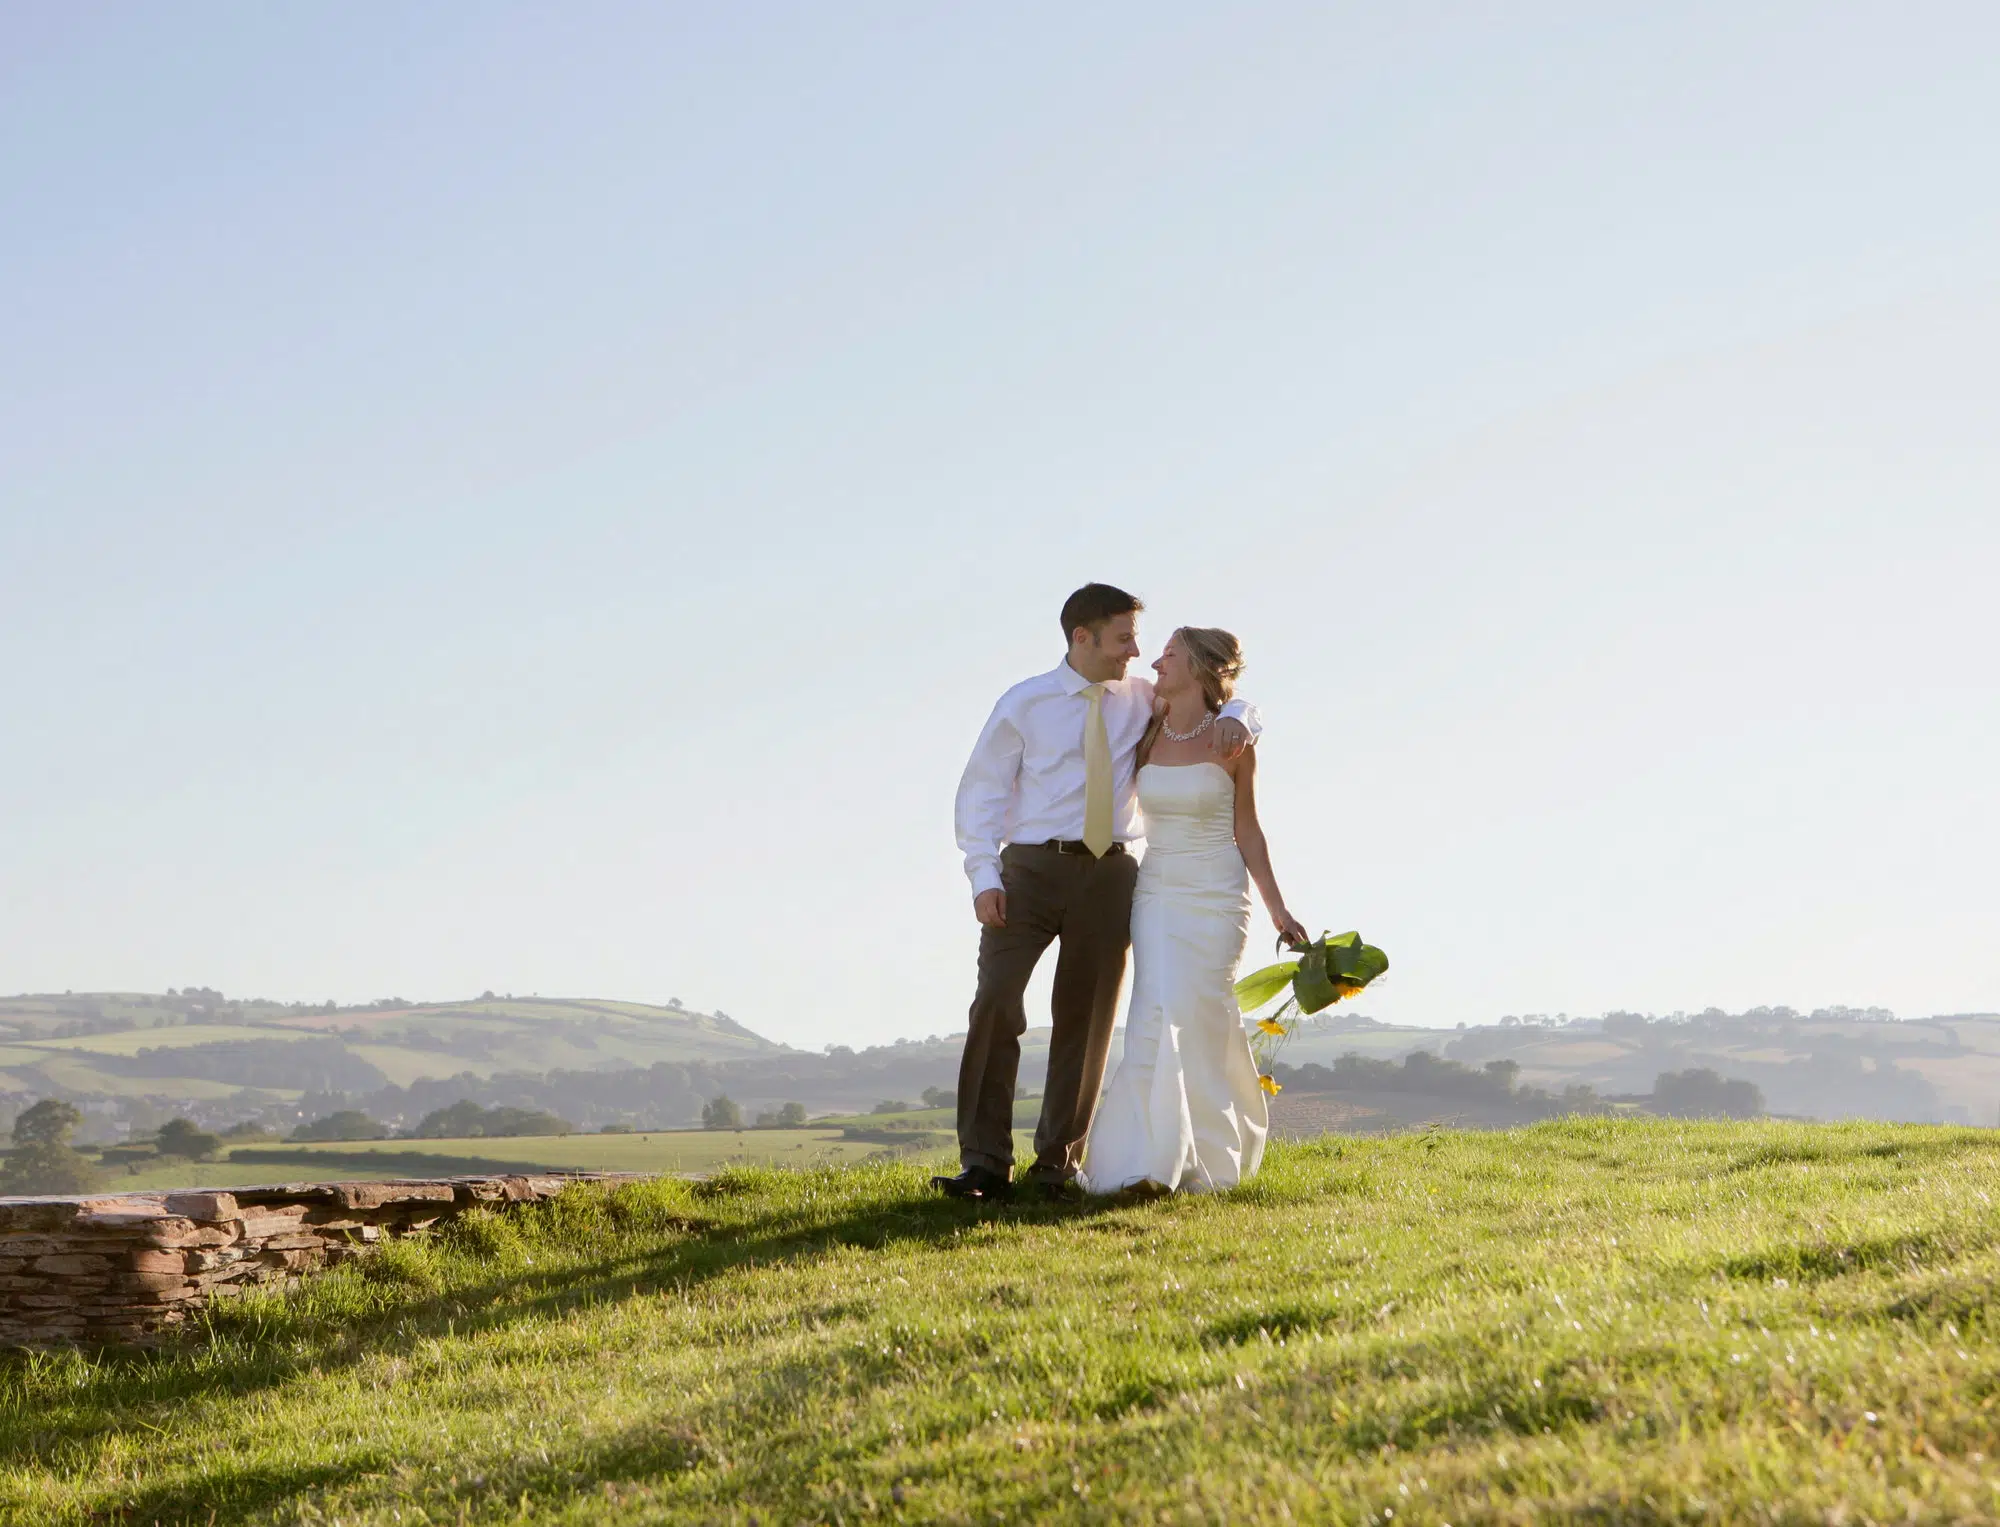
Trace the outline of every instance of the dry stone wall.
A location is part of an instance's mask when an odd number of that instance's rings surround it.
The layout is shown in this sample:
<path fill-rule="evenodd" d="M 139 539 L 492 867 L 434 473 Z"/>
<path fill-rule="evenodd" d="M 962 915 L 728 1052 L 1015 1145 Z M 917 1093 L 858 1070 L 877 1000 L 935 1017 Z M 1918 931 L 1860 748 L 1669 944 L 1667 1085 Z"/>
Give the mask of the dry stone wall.
<path fill-rule="evenodd" d="M 583 1177 L 617 1177 L 624 1174 L 524 1174 L 428 1180 L 294 1184 L 250 1188 L 54 1198 L 0 1198 L 0 1346 L 158 1344 L 214 1300 L 253 1286 L 279 1284 L 366 1252 L 371 1246 L 478 1206 L 502 1206 L 545 1199 Z"/>

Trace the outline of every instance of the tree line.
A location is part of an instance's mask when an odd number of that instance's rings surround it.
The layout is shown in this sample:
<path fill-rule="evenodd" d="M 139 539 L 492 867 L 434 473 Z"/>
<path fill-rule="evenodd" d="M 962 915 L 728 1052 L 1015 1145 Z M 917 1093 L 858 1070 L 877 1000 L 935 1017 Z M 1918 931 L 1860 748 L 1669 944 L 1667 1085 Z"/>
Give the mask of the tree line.
<path fill-rule="evenodd" d="M 1297 1067 L 1276 1063 L 1271 1072 L 1281 1086 L 1307 1093 L 1412 1093 L 1475 1102 L 1503 1103 L 1547 1114 L 1608 1112 L 1612 1103 L 1588 1086 L 1570 1085 L 1559 1093 L 1518 1083 L 1520 1064 L 1512 1059 L 1495 1060 L 1476 1067 L 1419 1050 L 1397 1062 L 1368 1057 L 1352 1051 L 1340 1055 L 1332 1067 L 1310 1062 Z M 1669 1116 L 1751 1118 L 1765 1112 L 1764 1096 L 1754 1082 L 1726 1078 L 1710 1067 L 1661 1072 L 1646 1103 L 1648 1111 Z"/>

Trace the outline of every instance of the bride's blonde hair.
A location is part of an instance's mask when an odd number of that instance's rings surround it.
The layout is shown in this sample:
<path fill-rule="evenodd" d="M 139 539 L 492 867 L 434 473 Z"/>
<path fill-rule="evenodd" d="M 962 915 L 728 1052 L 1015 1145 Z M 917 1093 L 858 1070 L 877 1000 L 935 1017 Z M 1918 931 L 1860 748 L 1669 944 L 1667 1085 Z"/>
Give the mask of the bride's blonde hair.
<path fill-rule="evenodd" d="M 1220 628 L 1181 627 L 1175 631 L 1173 638 L 1180 642 L 1189 670 L 1201 687 L 1206 708 L 1212 715 L 1233 697 L 1235 681 L 1244 667 L 1240 644 L 1233 634 Z M 1143 736 L 1138 753 L 1138 761 L 1142 766 L 1148 759 L 1164 727 L 1163 717 L 1156 716 Z"/>

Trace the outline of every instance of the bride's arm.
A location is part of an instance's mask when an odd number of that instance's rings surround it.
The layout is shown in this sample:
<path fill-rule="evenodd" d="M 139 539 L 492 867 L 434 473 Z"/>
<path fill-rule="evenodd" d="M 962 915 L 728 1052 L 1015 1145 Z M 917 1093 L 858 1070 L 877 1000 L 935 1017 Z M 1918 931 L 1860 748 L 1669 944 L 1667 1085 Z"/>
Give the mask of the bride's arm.
<path fill-rule="evenodd" d="M 1254 790 L 1256 750 L 1249 747 L 1234 762 L 1232 769 L 1235 784 L 1234 837 L 1248 872 L 1280 936 L 1289 944 L 1304 943 L 1308 937 L 1304 927 L 1287 911 L 1272 868 L 1267 842 L 1257 815 Z"/>

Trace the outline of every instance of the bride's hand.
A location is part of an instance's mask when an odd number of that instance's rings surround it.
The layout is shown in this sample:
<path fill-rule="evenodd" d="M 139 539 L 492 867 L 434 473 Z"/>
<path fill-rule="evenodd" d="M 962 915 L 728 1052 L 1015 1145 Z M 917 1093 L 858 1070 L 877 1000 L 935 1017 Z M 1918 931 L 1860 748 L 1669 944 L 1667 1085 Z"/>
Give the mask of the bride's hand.
<path fill-rule="evenodd" d="M 1302 924 L 1285 909 L 1281 908 L 1272 914 L 1272 920 L 1281 942 L 1290 947 L 1296 947 L 1310 941 L 1309 936 Z"/>

